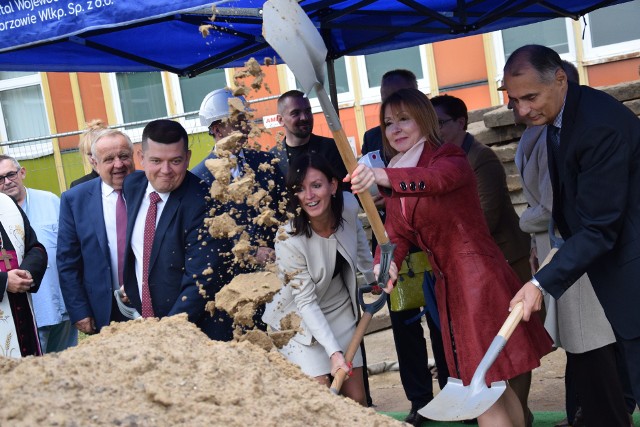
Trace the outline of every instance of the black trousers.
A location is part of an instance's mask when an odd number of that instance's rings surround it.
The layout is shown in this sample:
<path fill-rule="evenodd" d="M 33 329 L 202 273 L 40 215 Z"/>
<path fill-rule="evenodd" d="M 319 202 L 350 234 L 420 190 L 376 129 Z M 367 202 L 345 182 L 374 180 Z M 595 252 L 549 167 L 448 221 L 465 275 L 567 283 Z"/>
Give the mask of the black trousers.
<path fill-rule="evenodd" d="M 626 363 L 626 367 L 628 374 L 628 378 L 630 382 L 630 386 L 637 405 L 640 402 L 640 337 L 636 337 L 635 339 L 627 340 L 617 336 L 618 342 Z"/>
<path fill-rule="evenodd" d="M 587 352 L 579 354 L 567 352 L 567 370 L 568 382 L 574 386 L 578 401 L 582 410 L 583 418 L 586 426 L 629 427 L 629 421 L 621 382 L 616 361 L 616 343 Z"/>
<path fill-rule="evenodd" d="M 428 364 L 428 356 L 426 342 L 423 329 L 419 319 L 407 325 L 405 321 L 418 315 L 421 309 L 414 309 L 398 312 L 390 311 L 390 316 L 396 351 L 398 358 L 400 377 L 407 398 L 411 403 L 411 410 L 419 410 L 433 399 L 433 390 L 432 379 Z M 436 327 L 428 313 L 426 317 L 436 365 L 438 372 L 438 379 L 441 389 L 446 384 L 448 373 L 440 331 Z"/>

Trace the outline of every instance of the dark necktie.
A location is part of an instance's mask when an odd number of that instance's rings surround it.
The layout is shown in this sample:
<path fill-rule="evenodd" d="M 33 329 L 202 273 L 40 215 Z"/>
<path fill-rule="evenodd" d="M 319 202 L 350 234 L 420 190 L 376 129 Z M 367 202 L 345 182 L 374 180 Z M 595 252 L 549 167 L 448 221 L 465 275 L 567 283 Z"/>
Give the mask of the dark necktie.
<path fill-rule="evenodd" d="M 560 167 L 559 169 L 560 161 L 560 128 L 553 125 L 547 125 L 547 143 L 548 153 L 550 153 L 550 158 L 552 161 L 554 171 L 556 175 L 556 179 L 558 179 L 560 175 Z"/>
<path fill-rule="evenodd" d="M 553 125 L 547 125 L 547 139 L 554 153 L 555 154 L 559 154 L 560 146 L 560 128 Z"/>
<path fill-rule="evenodd" d="M 155 234 L 157 211 L 157 204 L 161 199 L 158 193 L 154 191 L 149 194 L 150 203 L 145 220 L 143 243 L 143 261 L 142 294 L 141 298 L 142 302 L 142 318 L 154 317 L 154 314 L 148 281 L 149 277 L 149 266 L 151 253 Z"/>
<path fill-rule="evenodd" d="M 237 155 L 236 158 L 237 163 L 238 177 L 243 176 L 244 168 L 244 159 L 239 155 Z"/>
<path fill-rule="evenodd" d="M 116 233 L 117 239 L 118 283 L 121 287 L 123 284 L 123 272 L 126 238 L 127 218 L 125 201 L 122 195 L 122 190 L 114 190 L 118 195 L 116 206 Z"/>

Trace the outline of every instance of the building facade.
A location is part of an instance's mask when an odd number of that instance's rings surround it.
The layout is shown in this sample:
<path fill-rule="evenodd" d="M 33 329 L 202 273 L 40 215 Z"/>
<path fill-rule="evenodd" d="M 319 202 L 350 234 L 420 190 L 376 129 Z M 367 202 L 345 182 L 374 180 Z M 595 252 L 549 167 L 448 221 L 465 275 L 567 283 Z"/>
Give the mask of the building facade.
<path fill-rule="evenodd" d="M 365 56 L 344 57 L 334 61 L 341 123 L 357 155 L 364 131 L 378 124 L 380 79 L 386 71 L 396 68 L 406 68 L 416 73 L 421 91 L 431 96 L 446 93 L 462 98 L 471 110 L 504 104 L 503 94 L 497 90 L 502 78 L 502 68 L 507 57 L 519 46 L 531 43 L 543 44 L 556 50 L 561 56 L 577 65 L 582 83 L 596 87 L 638 80 L 640 73 L 640 0 L 593 11 L 578 22 L 561 18 L 506 30 Z M 209 71 L 191 79 L 168 73 L 40 73 L 0 72 L 0 144 L 4 153 L 17 157 L 28 170 L 26 185 L 60 194 L 70 182 L 90 170 L 77 153 L 78 135 L 51 138 L 52 135 L 83 130 L 87 121 L 99 118 L 111 125 L 120 124 L 136 143 L 145 122 L 157 118 L 178 116 L 189 133 L 193 165 L 211 150 L 212 141 L 194 114 L 186 113 L 197 111 L 205 94 L 214 89 L 234 85 L 234 68 Z M 256 119 L 269 122 L 276 113 L 276 99 L 279 94 L 298 86 L 294 76 L 285 65 L 263 67 L 266 85 L 248 96 Z M 316 117 L 315 133 L 331 136 L 313 92 L 310 96 Z M 279 128 L 275 127 L 260 137 L 259 142 L 265 149 L 276 143 Z"/>

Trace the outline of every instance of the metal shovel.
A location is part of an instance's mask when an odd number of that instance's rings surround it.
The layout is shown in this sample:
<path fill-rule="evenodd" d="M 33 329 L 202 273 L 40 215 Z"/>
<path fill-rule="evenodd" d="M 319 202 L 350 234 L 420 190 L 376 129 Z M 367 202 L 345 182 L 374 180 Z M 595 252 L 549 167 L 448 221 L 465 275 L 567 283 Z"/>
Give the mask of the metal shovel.
<path fill-rule="evenodd" d="M 357 162 L 335 110 L 324 88 L 324 66 L 327 53 L 327 48 L 317 29 L 304 11 L 295 0 L 268 0 L 263 5 L 263 36 L 286 63 L 307 93 L 315 89 L 322 109 L 332 133 L 341 157 L 350 174 L 357 166 Z M 388 280 L 388 268 L 393 256 L 394 245 L 390 243 L 377 209 L 369 192 L 365 191 L 358 196 L 379 244 L 381 252 L 378 286 L 385 287 Z"/>
<path fill-rule="evenodd" d="M 523 302 L 518 302 L 514 307 L 483 357 L 468 386 L 464 386 L 461 380 L 449 377 L 446 385 L 430 403 L 417 412 L 421 415 L 432 420 L 443 421 L 457 421 L 477 418 L 493 406 L 505 391 L 507 385 L 506 381 L 493 382 L 490 387 L 486 387 L 485 375 L 504 347 L 523 316 Z M 539 269 L 545 266 L 551 259 L 557 250 L 553 248 L 547 256 Z"/>
<path fill-rule="evenodd" d="M 341 157 L 350 174 L 357 166 L 357 162 L 335 110 L 324 88 L 324 66 L 327 53 L 327 48 L 317 29 L 304 11 L 295 0 L 267 0 L 263 6 L 263 35 L 266 40 L 286 63 L 304 89 L 308 93 L 315 89 L 320 104 L 332 133 Z M 389 279 L 388 273 L 395 245 L 390 242 L 370 192 L 366 191 L 358 195 L 379 245 L 381 252 L 378 286 L 385 287 Z M 366 306 L 361 297 L 363 289 L 360 289 L 359 296 L 364 312 L 345 355 L 345 361 L 351 362 L 364 335 L 366 328 L 374 313 L 384 306 L 388 295 L 383 292 L 375 303 Z M 337 394 L 347 373 L 339 369 L 330 389 Z"/>
<path fill-rule="evenodd" d="M 122 293 L 120 289 L 114 290 L 114 294 L 116 302 L 121 313 L 126 317 L 133 320 L 137 319 L 142 317 L 136 309 L 132 307 L 128 306 L 121 300 L 122 296 Z"/>

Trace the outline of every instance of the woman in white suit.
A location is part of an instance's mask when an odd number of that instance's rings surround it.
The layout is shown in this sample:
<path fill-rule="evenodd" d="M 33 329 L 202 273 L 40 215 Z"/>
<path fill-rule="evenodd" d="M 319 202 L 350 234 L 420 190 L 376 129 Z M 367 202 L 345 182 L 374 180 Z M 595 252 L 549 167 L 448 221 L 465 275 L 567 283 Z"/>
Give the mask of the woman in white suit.
<path fill-rule="evenodd" d="M 302 371 L 328 387 L 332 377 L 339 368 L 351 373 L 341 390 L 342 394 L 365 406 L 365 396 L 362 372 L 362 357 L 359 349 L 350 367 L 346 362 L 343 353 L 347 348 L 355 330 L 359 312 L 356 294 L 356 270 L 363 272 L 368 283 L 374 282 L 372 257 L 366 235 L 358 218 L 359 206 L 352 193 L 338 191 L 340 179 L 321 155 L 313 154 L 300 156 L 291 166 L 287 178 L 288 203 L 287 211 L 291 219 L 287 225 L 280 229 L 275 246 L 277 267 L 284 284 L 271 303 L 266 305 L 263 321 L 274 330 L 281 330 L 280 321 L 287 315 L 293 312 L 301 318 L 300 331 L 280 351 L 287 359 L 301 367 Z"/>

